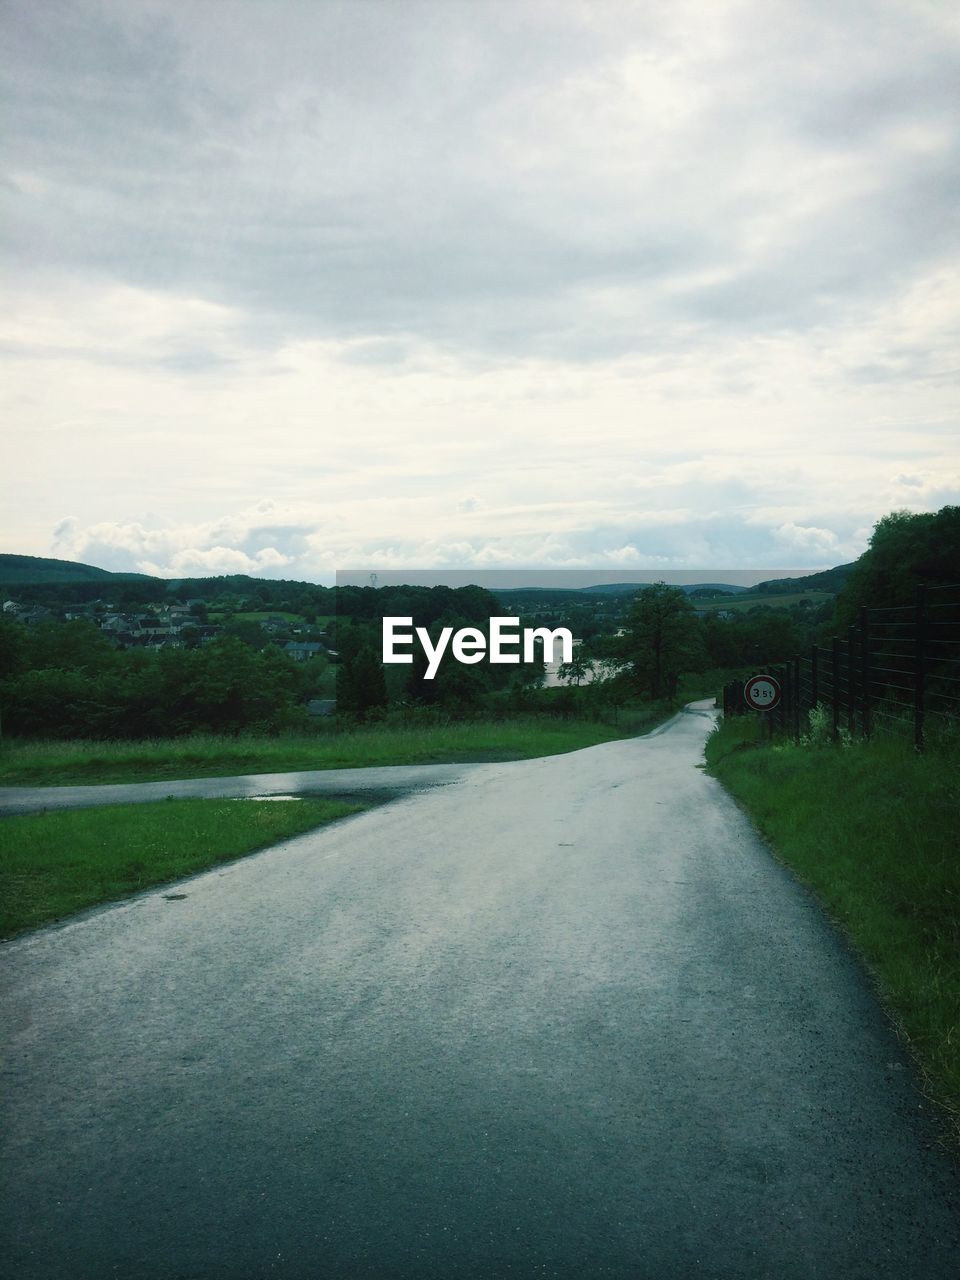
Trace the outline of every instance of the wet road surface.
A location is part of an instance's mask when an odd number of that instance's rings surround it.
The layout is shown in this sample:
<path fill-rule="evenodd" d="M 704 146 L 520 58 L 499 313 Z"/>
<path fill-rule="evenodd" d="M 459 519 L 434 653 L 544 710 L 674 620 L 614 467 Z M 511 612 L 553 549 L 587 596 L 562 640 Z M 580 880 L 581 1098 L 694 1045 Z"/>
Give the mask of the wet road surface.
<path fill-rule="evenodd" d="M 172 798 L 249 798 L 283 795 L 323 796 L 364 796 L 388 798 L 435 786 L 443 786 L 460 781 L 479 766 L 467 764 L 428 764 L 420 765 L 333 769 L 121 784 L 0 788 L 0 817 L 50 810 L 94 807 L 106 804 L 147 803 Z"/>
<path fill-rule="evenodd" d="M 180 884 L 181 901 L 164 897 L 170 886 L 4 947 L 4 1274 L 31 1280 L 261 1280 L 455 1280 L 459 1277 L 761 1278 L 773 1280 L 955 1280 L 959 1247 L 956 1164 L 937 1146 L 930 1112 L 862 974 L 806 894 L 776 865 L 720 786 L 695 767 L 711 719 L 699 706 L 651 736 L 535 761 L 475 767 L 454 784 L 421 792 Z"/>

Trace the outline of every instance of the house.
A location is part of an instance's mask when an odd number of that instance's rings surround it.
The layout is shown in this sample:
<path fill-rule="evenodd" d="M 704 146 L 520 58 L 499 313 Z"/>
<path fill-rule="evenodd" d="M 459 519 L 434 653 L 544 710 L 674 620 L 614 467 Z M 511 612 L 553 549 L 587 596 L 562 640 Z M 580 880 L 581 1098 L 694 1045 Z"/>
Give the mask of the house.
<path fill-rule="evenodd" d="M 283 646 L 283 652 L 296 661 L 307 661 L 325 653 L 325 649 L 322 644 L 314 642 L 294 642 L 290 641 Z"/>
<path fill-rule="evenodd" d="M 290 631 L 290 622 L 281 616 L 271 615 L 262 620 L 260 624 L 264 631 L 272 635 L 287 633 Z"/>
<path fill-rule="evenodd" d="M 189 646 L 202 645 L 209 643 L 222 633 L 223 628 L 216 624 L 201 624 L 197 622 L 183 626 L 180 639 Z"/>
<path fill-rule="evenodd" d="M 117 636 L 128 634 L 134 630 L 134 624 L 132 618 L 127 615 L 116 613 L 105 615 L 101 622 L 101 630 L 109 634 Z"/>

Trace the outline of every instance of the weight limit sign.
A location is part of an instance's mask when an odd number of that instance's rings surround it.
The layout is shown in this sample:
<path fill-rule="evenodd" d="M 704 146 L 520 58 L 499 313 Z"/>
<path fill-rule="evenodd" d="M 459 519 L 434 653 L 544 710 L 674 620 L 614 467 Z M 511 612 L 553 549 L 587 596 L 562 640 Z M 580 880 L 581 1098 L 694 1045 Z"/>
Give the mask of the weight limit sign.
<path fill-rule="evenodd" d="M 767 711 L 776 707 L 781 702 L 782 692 L 780 682 L 773 676 L 763 674 L 751 677 L 745 684 L 743 690 L 743 700 L 749 708 L 760 711 Z"/>

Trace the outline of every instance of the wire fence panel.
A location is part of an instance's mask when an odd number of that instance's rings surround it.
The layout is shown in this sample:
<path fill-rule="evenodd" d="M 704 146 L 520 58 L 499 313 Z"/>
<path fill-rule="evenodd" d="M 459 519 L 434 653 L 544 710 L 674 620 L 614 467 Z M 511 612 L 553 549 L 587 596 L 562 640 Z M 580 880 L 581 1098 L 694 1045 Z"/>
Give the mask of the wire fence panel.
<path fill-rule="evenodd" d="M 779 705 L 762 713 L 771 732 L 791 733 L 797 741 L 810 729 L 810 714 L 819 707 L 828 720 L 834 740 L 844 735 L 869 737 L 876 728 L 912 729 L 915 747 L 924 750 L 928 717 L 933 717 L 939 730 L 960 728 L 960 584 L 934 587 L 917 586 L 913 605 L 860 610 L 857 623 L 848 628 L 846 635 L 833 637 L 828 645 L 814 645 L 807 655 L 800 654 L 768 671 L 781 683 L 782 695 Z M 733 681 L 723 688 L 724 715 L 754 714 L 744 701 L 744 681 Z"/>

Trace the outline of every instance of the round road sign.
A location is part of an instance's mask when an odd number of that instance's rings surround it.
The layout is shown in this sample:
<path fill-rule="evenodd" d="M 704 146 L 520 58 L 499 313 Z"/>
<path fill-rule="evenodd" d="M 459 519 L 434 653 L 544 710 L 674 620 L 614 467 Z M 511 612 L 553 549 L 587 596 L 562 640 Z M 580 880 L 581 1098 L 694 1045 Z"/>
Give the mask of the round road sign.
<path fill-rule="evenodd" d="M 752 676 L 744 685 L 743 694 L 744 701 L 749 708 L 762 711 L 772 709 L 778 705 L 781 700 L 782 694 L 781 685 L 775 677 L 764 674 Z"/>

